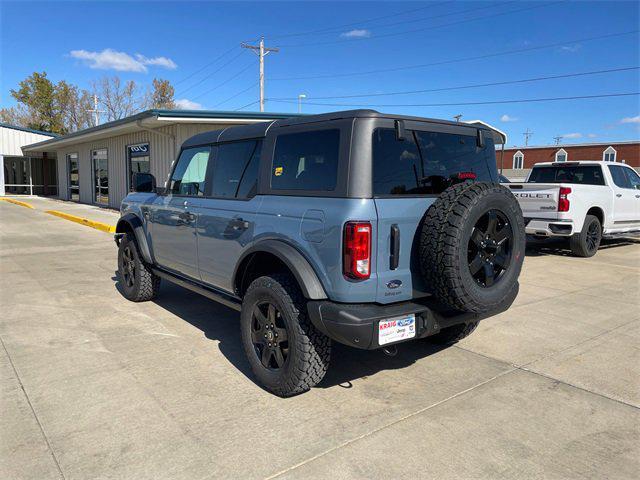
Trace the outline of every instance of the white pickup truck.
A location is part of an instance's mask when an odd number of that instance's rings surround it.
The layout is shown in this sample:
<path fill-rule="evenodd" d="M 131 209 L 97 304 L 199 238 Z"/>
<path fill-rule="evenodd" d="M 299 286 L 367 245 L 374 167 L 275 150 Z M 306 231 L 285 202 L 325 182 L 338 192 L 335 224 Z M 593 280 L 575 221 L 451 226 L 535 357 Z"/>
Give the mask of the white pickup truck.
<path fill-rule="evenodd" d="M 547 237 L 556 236 L 569 238 L 572 252 L 577 256 L 590 257 L 596 253 L 603 235 L 628 234 L 632 232 L 640 232 L 640 176 L 632 167 L 618 163 L 598 161 L 541 163 L 534 165 L 525 183 L 508 183 L 503 185 L 509 187 L 520 203 L 525 218 L 526 234 L 538 237 Z"/>

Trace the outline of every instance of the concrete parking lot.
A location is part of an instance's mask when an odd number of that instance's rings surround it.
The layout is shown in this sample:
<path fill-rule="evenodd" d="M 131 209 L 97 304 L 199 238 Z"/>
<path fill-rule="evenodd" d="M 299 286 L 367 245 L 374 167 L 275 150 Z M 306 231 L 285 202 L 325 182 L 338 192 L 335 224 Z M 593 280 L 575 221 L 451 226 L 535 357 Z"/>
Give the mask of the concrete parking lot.
<path fill-rule="evenodd" d="M 292 399 L 280 399 L 262 390 L 253 381 L 240 344 L 237 313 L 165 282 L 158 300 L 140 305 L 128 302 L 117 292 L 115 278 L 116 248 L 111 235 L 42 213 L 44 209 L 59 207 L 60 203 L 37 199 L 35 211 L 0 201 L 1 377 L 0 478 L 51 479 L 121 478 L 125 479 L 296 478 L 638 478 L 640 470 L 640 241 L 607 242 L 594 259 L 579 259 L 553 248 L 530 252 L 525 261 L 519 298 L 509 311 L 483 322 L 473 335 L 452 348 L 440 350 L 422 341 L 402 345 L 396 357 L 335 346 L 331 369 L 319 387 Z M 98 211 L 102 221 L 117 217 L 117 213 Z M 96 208 L 73 206 L 89 216 Z"/>

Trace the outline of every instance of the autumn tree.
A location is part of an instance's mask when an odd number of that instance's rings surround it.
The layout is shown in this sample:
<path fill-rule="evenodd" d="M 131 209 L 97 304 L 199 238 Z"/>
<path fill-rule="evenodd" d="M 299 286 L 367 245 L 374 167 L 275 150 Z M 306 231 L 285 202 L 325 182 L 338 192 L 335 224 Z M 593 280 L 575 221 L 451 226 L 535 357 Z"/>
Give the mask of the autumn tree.
<path fill-rule="evenodd" d="M 148 106 L 149 108 L 168 109 L 174 109 L 176 106 L 174 101 L 175 89 L 168 80 L 154 78 L 152 84 L 153 88 Z"/>

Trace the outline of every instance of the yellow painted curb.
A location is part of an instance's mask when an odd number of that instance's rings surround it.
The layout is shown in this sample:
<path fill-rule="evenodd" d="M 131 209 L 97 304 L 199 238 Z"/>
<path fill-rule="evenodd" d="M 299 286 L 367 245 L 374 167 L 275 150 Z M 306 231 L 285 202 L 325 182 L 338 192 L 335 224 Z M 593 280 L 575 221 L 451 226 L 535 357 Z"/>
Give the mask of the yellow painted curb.
<path fill-rule="evenodd" d="M 114 226 L 99 222 L 90 220 L 62 212 L 53 210 L 48 210 L 44 212 L 73 222 L 75 222 L 96 229 L 109 233 L 114 233 L 116 227 Z"/>
<path fill-rule="evenodd" d="M 15 204 L 24 207 L 32 209 L 35 209 L 35 207 L 29 203 L 9 198 L 1 198 L 0 200 Z"/>

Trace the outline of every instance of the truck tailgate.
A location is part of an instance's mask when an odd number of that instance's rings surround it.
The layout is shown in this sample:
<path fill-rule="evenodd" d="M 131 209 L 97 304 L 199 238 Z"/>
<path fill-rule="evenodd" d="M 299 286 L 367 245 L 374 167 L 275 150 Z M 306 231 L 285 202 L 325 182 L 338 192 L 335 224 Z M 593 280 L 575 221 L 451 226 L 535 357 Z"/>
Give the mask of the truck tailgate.
<path fill-rule="evenodd" d="M 525 218 L 533 218 L 558 219 L 558 207 L 559 191 L 562 184 L 523 183 L 511 183 L 507 185 L 519 202 Z"/>

